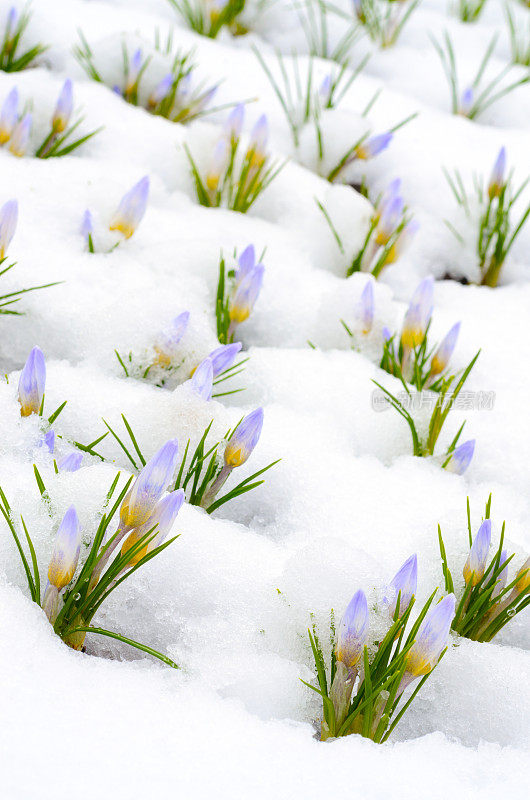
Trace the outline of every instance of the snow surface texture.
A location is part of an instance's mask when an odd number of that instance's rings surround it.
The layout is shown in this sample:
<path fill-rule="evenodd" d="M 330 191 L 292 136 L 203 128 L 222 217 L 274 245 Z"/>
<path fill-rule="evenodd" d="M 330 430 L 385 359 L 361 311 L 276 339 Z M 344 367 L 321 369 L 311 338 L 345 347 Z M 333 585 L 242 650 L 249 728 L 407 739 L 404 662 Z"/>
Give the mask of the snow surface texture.
<path fill-rule="evenodd" d="M 197 439 L 212 416 L 219 435 L 258 404 L 266 409 L 263 436 L 243 474 L 281 458 L 262 487 L 210 515 L 186 505 L 177 519 L 178 541 L 114 593 L 93 622 L 144 642 L 173 657 L 183 669 L 175 672 L 113 641 L 88 637 L 86 654 L 70 651 L 53 633 L 43 613 L 28 599 L 23 570 L 6 528 L 0 538 L 0 709 L 0 795 L 6 800 L 66 797 L 314 800 L 333 795 L 353 800 L 475 798 L 521 795 L 528 769 L 529 659 L 528 614 L 516 618 L 492 644 L 460 640 L 449 652 L 385 746 L 354 736 L 325 745 L 314 740 L 318 700 L 298 679 L 312 680 L 312 663 L 305 635 L 311 611 L 324 624 L 332 606 L 340 614 L 356 588 L 373 595 L 413 551 L 419 553 L 419 602 L 441 581 L 435 526 L 441 523 L 451 564 L 463 564 L 466 556 L 465 502 L 470 495 L 475 530 L 489 492 L 493 492 L 494 538 L 506 518 L 508 542 L 522 563 L 530 547 L 527 337 L 530 296 L 530 225 L 522 232 L 497 290 L 440 280 L 436 285 L 433 330 L 438 336 L 459 319 L 464 323 L 455 358 L 458 369 L 483 348 L 467 387 L 497 394 L 493 411 L 453 411 L 445 445 L 466 416 L 468 437 L 478 440 L 474 460 L 464 478 L 443 472 L 435 462 L 411 457 L 408 429 L 395 413 L 375 414 L 371 407 L 372 379 L 382 375 L 368 358 L 352 351 L 338 320 L 353 320 L 366 276 L 344 277 L 346 263 L 313 199 L 317 196 L 329 209 L 350 253 L 360 244 L 370 209 L 350 187 L 332 186 L 292 160 L 247 215 L 197 206 L 181 143 L 188 140 L 199 160 L 207 158 L 226 113 L 186 128 L 127 104 L 105 86 L 89 80 L 71 54 L 79 28 L 102 55 L 110 75 L 119 65 L 121 33 L 132 43 L 175 27 L 175 45 L 194 49 L 203 77 L 221 80 L 220 103 L 258 97 L 248 108 L 247 127 L 265 111 L 271 123 L 272 149 L 281 156 L 294 156 L 286 119 L 250 47 L 254 43 L 274 68 L 273 47 L 308 49 L 295 13 L 285 0 L 272 3 L 249 36 L 209 41 L 182 27 L 166 0 L 34 0 L 30 38 L 51 45 L 38 69 L 0 76 L 0 101 L 16 84 L 24 99 L 33 98 L 37 133 L 43 132 L 64 78 L 70 77 L 89 130 L 103 124 L 105 130 L 70 157 L 41 161 L 0 152 L 3 179 L 0 200 L 19 199 L 20 221 L 10 252 L 19 264 L 4 280 L 5 290 L 57 280 L 62 285 L 24 297 L 22 318 L 0 317 L 2 371 L 13 373 L 0 390 L 0 481 L 16 512 L 23 512 L 44 570 L 58 519 L 73 502 L 88 536 L 116 469 L 87 456 L 80 472 L 55 476 L 49 458 L 38 448 L 37 418 L 21 419 L 16 397 L 18 371 L 35 343 L 44 350 L 48 363 L 47 409 L 69 400 L 55 427 L 59 433 L 88 443 L 126 413 L 149 457 L 169 437 Z M 487 173 L 503 143 L 518 180 L 530 173 L 530 89 L 524 87 L 496 103 L 476 123 L 449 114 L 449 91 L 428 34 L 450 30 L 463 71 L 472 71 L 492 33 L 499 32 L 493 67 L 505 65 L 509 50 L 500 1 L 490 0 L 478 24 L 464 25 L 448 13 L 445 0 L 423 0 L 395 47 L 379 52 L 364 40 L 354 47 L 354 64 L 371 48 L 374 56 L 350 89 L 326 135 L 340 149 L 375 89 L 384 90 L 369 115 L 374 132 L 383 131 L 415 111 L 420 116 L 399 131 L 389 149 L 363 169 L 375 194 L 400 176 L 406 201 L 422 226 L 411 249 L 377 282 L 375 333 L 399 320 L 418 281 L 429 273 L 441 279 L 451 267 L 468 273 L 470 260 L 443 223 L 455 209 L 441 166 Z M 195 364 L 216 346 L 214 303 L 219 250 L 241 249 L 251 242 L 265 252 L 265 284 L 253 315 L 239 330 L 251 358 L 244 374 L 246 392 L 206 404 L 181 387 L 174 393 L 123 377 L 113 351 L 141 351 L 182 309 L 191 311 L 190 329 L 182 343 L 182 354 Z M 105 221 L 125 191 L 146 173 L 152 181 L 147 214 L 135 235 L 110 254 L 86 254 L 78 231 L 85 207 Z M 51 494 L 52 521 L 40 500 L 31 469 L 36 459 Z M 106 441 L 102 451 L 126 469 L 123 453 Z M 311 166 L 310 146 L 296 157 Z M 11 3 L 0 2 L 1 19 Z"/>

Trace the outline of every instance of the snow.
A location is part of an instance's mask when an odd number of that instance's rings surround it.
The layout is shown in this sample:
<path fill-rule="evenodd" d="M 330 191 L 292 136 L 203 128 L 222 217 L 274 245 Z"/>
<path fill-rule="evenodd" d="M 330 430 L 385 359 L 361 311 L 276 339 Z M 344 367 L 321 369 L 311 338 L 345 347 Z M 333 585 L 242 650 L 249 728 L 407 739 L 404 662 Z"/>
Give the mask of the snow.
<path fill-rule="evenodd" d="M 441 280 L 449 270 L 469 276 L 474 266 L 443 222 L 459 218 L 441 168 L 458 168 L 468 182 L 475 170 L 487 175 L 502 144 L 520 182 L 530 173 L 530 89 L 523 85 L 473 122 L 450 114 L 448 87 L 428 33 L 451 32 L 463 77 L 475 68 L 492 34 L 499 33 L 492 70 L 502 70 L 510 53 L 501 0 L 489 0 L 478 23 L 463 25 L 447 12 L 446 0 L 423 0 L 394 47 L 380 51 L 363 38 L 353 48 L 354 65 L 369 51 L 372 57 L 323 126 L 331 164 L 366 122 L 359 114 L 378 88 L 383 92 L 367 116 L 370 132 L 382 132 L 414 112 L 419 115 L 397 132 L 388 150 L 346 176 L 355 182 L 364 174 L 374 195 L 401 176 L 405 200 L 421 227 L 410 249 L 375 282 L 375 328 L 355 353 L 339 321 L 353 325 L 366 275 L 343 277 L 366 232 L 371 206 L 348 186 L 331 185 L 316 173 L 314 145 L 307 130 L 295 148 L 280 105 L 251 48 L 256 45 L 272 69 L 277 69 L 274 48 L 299 51 L 302 66 L 308 49 L 295 9 L 285 0 L 270 4 L 247 37 L 206 39 L 181 26 L 167 0 L 35 0 L 27 41 L 50 44 L 40 67 L 20 73 L 0 73 L 0 104 L 15 84 L 23 102 L 33 101 L 35 141 L 42 139 L 64 78 L 73 78 L 75 103 L 85 117 L 82 130 L 105 129 L 74 154 L 57 160 L 17 159 L 2 148 L 0 204 L 15 196 L 19 203 L 19 224 L 9 252 L 18 265 L 1 280 L 5 291 L 58 280 L 60 285 L 22 297 L 23 317 L 0 316 L 0 363 L 10 382 L 0 384 L 0 484 L 28 526 L 44 573 L 58 520 L 73 502 L 88 540 L 117 468 L 127 475 L 127 458 L 108 436 L 100 450 L 115 466 L 85 455 L 80 472 L 55 474 L 35 417 L 21 419 L 15 392 L 19 371 L 35 343 L 43 349 L 47 363 L 46 411 L 69 401 L 54 426 L 58 435 L 87 443 L 105 432 L 102 417 L 119 430 L 124 412 L 149 458 L 168 438 L 197 442 L 210 419 L 218 437 L 259 404 L 266 410 L 263 434 L 241 477 L 281 457 L 262 486 L 209 515 L 186 504 L 174 525 L 181 538 L 115 591 L 93 622 L 165 652 L 182 667 L 176 672 L 111 639 L 87 637 L 87 653 L 72 652 L 55 636 L 42 612 L 28 598 L 23 568 L 6 526 L 0 535 L 1 795 L 8 800 L 65 796 L 139 799 L 160 796 L 315 800 L 328 793 L 368 800 L 411 797 L 491 798 L 524 790 L 528 772 L 529 657 L 528 611 L 512 621 L 492 644 L 456 641 L 385 746 L 354 736 L 322 745 L 314 738 L 319 700 L 300 681 L 314 677 L 306 635 L 310 611 L 325 626 L 332 606 L 339 614 L 358 587 L 374 598 L 410 553 L 418 552 L 420 602 L 442 581 L 436 533 L 439 522 L 457 580 L 467 554 L 466 496 L 477 527 L 488 495 L 493 492 L 494 543 L 504 518 L 518 567 L 530 551 L 527 334 L 530 299 L 530 224 L 522 231 L 496 290 Z M 227 111 L 184 127 L 127 104 L 105 86 L 89 80 L 71 53 L 81 29 L 112 81 L 120 62 L 122 38 L 131 49 L 174 27 L 175 47 L 194 48 L 202 80 L 222 83 L 216 103 L 232 103 L 249 97 L 245 130 L 265 111 L 271 125 L 271 151 L 288 164 L 246 215 L 198 206 L 182 145 L 187 142 L 200 163 L 207 163 Z M 395 329 L 419 280 L 430 273 L 436 277 L 433 333 L 440 338 L 458 319 L 463 324 L 453 363 L 461 369 L 482 349 L 466 388 L 496 393 L 493 410 L 452 410 L 440 444 L 441 453 L 466 418 L 466 437 L 478 440 L 473 461 L 464 477 L 441 471 L 436 460 L 412 458 L 408 428 L 397 414 L 372 410 L 373 378 L 398 391 L 400 385 L 376 367 L 383 325 Z M 251 242 L 265 254 L 265 283 L 253 315 L 239 330 L 250 359 L 239 381 L 247 391 L 205 403 L 183 385 L 172 391 L 125 377 L 113 352 L 143 354 L 177 314 L 190 310 L 190 326 L 181 344 L 184 371 L 196 365 L 217 345 L 214 310 L 219 253 L 239 252 Z M 135 235 L 110 253 L 87 254 L 78 228 L 87 206 L 102 231 L 126 191 L 146 173 L 152 182 L 147 212 Z M 314 198 L 325 205 L 344 243 L 342 254 Z M 50 495 L 49 509 L 39 498 L 32 463 L 37 464 Z M 318 77 L 328 74 L 330 61 L 318 61 Z M 521 211 L 530 198 L 528 188 L 519 201 Z M 62 438 L 57 455 L 72 450 Z M 0 21 L 11 4 L 1 0 Z M 516 7 L 523 22 L 530 11 Z"/>

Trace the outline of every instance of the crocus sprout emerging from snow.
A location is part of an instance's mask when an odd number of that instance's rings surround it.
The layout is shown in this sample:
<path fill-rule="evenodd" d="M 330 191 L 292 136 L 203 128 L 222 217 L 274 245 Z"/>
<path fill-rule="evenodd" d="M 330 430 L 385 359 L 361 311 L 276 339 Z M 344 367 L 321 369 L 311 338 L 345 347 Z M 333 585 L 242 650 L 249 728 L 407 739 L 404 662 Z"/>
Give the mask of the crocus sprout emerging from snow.
<path fill-rule="evenodd" d="M 124 195 L 112 220 L 110 226 L 110 230 L 119 230 L 126 238 L 130 238 L 136 230 L 142 219 L 145 213 L 146 209 L 149 191 L 149 177 L 145 176 Z"/>
<path fill-rule="evenodd" d="M 62 88 L 52 118 L 52 127 L 55 133 L 61 133 L 66 130 L 73 110 L 73 87 L 71 79 L 67 79 Z"/>
<path fill-rule="evenodd" d="M 413 645 L 406 657 L 406 678 L 408 674 L 412 679 L 428 674 L 437 664 L 441 654 L 447 645 L 451 624 L 455 611 L 455 594 L 450 594 L 445 597 L 435 606 L 429 610 L 419 629 Z"/>
<path fill-rule="evenodd" d="M 133 485 L 123 500 L 120 511 L 120 526 L 122 530 L 129 530 L 146 522 L 153 512 L 155 507 L 174 475 L 178 454 L 178 441 L 174 439 L 168 441 L 143 468 Z"/>
<path fill-rule="evenodd" d="M 152 538 L 148 539 L 144 547 L 134 554 L 128 565 L 135 564 L 148 553 L 163 543 L 169 533 L 178 514 L 185 500 L 184 491 L 180 489 L 170 493 L 160 500 L 148 520 L 132 531 L 124 542 L 121 549 L 122 556 L 135 545 L 139 543 L 142 538 L 148 534 L 152 534 Z"/>
<path fill-rule="evenodd" d="M 175 356 L 177 348 L 187 329 L 189 323 L 190 313 L 185 311 L 173 319 L 170 327 L 160 333 L 155 344 L 154 348 L 157 354 L 155 363 L 161 366 L 168 367 L 171 363 Z"/>
<path fill-rule="evenodd" d="M 506 176 L 505 178 L 507 157 L 505 147 L 502 147 L 498 155 L 493 167 L 492 173 L 489 180 L 488 189 L 488 194 L 489 198 L 499 197 L 506 185 Z"/>
<path fill-rule="evenodd" d="M 356 158 L 363 160 L 367 160 L 375 157 L 385 150 L 389 145 L 393 137 L 393 133 L 387 132 L 370 137 L 356 147 L 354 153 Z"/>
<path fill-rule="evenodd" d="M 485 572 L 491 540 L 491 520 L 486 518 L 481 525 L 478 532 L 475 537 L 467 559 L 463 569 L 463 574 L 466 585 L 476 586 L 479 581 L 483 578 Z"/>
<path fill-rule="evenodd" d="M 337 660 L 343 663 L 350 672 L 360 663 L 367 635 L 369 617 L 367 600 L 363 590 L 358 590 L 350 601 L 342 618 L 338 629 L 336 651 Z"/>
<path fill-rule="evenodd" d="M 430 275 L 422 281 L 417 288 L 412 298 L 404 320 L 401 337 L 403 348 L 409 350 L 420 345 L 425 337 L 426 331 L 432 315 L 434 283 L 433 279 Z"/>
<path fill-rule="evenodd" d="M 0 262 L 5 258 L 7 251 L 15 232 L 18 219 L 18 202 L 13 199 L 5 203 L 0 210 Z"/>
<path fill-rule="evenodd" d="M 32 124 L 32 115 L 27 112 L 14 128 L 9 144 L 9 149 L 12 154 L 18 157 L 22 157 L 26 154 L 29 142 Z"/>
<path fill-rule="evenodd" d="M 18 121 L 18 115 L 19 97 L 18 90 L 15 86 L 9 93 L 4 103 L 0 112 L 0 145 L 4 144 L 9 140 Z"/>
<path fill-rule="evenodd" d="M 18 387 L 18 395 L 21 408 L 21 416 L 28 416 L 32 414 L 39 414 L 42 404 L 44 395 L 46 379 L 46 367 L 43 353 L 38 346 L 35 346 L 30 353 L 20 375 Z"/>
<path fill-rule="evenodd" d="M 263 425 L 264 415 L 263 409 L 260 407 L 249 414 L 245 416 L 232 435 L 227 444 L 224 455 L 224 462 L 226 467 L 231 468 L 238 467 L 245 463 L 251 454 L 257 443 L 260 437 Z"/>
<path fill-rule="evenodd" d="M 452 453 L 449 461 L 445 467 L 447 471 L 452 472 L 461 476 L 468 468 L 474 455 L 475 443 L 475 439 L 469 440 L 456 447 Z"/>
<path fill-rule="evenodd" d="M 199 364 L 190 380 L 191 387 L 196 394 L 205 401 L 209 401 L 211 399 L 213 388 L 213 378 L 214 376 L 212 359 L 208 357 Z"/>
<path fill-rule="evenodd" d="M 407 610 L 417 590 L 417 557 L 415 553 L 405 561 L 392 580 L 389 585 L 389 594 L 388 601 L 389 612 L 392 617 L 397 613 L 399 617 Z M 399 609 L 398 606 L 398 598 L 399 600 Z"/>

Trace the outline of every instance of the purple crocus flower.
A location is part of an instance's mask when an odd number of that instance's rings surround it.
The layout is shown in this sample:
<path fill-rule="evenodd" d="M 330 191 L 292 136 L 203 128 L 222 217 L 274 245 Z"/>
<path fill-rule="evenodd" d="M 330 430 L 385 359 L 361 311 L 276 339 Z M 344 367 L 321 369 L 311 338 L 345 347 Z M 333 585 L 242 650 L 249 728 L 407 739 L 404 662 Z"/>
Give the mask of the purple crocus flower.
<path fill-rule="evenodd" d="M 45 390 L 46 376 L 46 369 L 44 355 L 39 347 L 35 346 L 31 351 L 25 364 L 21 372 L 18 385 L 18 395 L 21 408 L 21 416 L 28 416 L 32 414 L 39 414 Z"/>
<path fill-rule="evenodd" d="M 260 407 L 255 410 L 243 418 L 230 438 L 225 448 L 224 459 L 225 466 L 231 468 L 238 467 L 245 463 L 251 454 L 257 443 L 260 437 L 263 425 L 264 415 L 263 409 Z"/>

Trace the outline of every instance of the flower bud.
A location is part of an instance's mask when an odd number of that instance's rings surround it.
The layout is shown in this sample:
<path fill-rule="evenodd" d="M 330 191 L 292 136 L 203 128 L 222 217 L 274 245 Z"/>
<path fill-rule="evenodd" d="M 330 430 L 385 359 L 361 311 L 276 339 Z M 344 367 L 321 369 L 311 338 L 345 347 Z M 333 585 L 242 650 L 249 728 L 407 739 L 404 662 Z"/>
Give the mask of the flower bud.
<path fill-rule="evenodd" d="M 53 551 L 48 570 L 48 579 L 51 585 L 60 590 L 66 586 L 72 579 L 76 569 L 80 551 L 81 539 L 81 532 L 79 520 L 74 506 L 69 507 L 59 527 Z"/>
<path fill-rule="evenodd" d="M 367 635 L 369 615 L 366 596 L 362 590 L 358 590 L 349 603 L 339 625 L 337 637 L 336 654 L 337 660 L 343 663 L 350 670 L 354 669 L 361 659 Z"/>
<path fill-rule="evenodd" d="M 225 448 L 224 459 L 225 466 L 231 468 L 238 467 L 246 462 L 256 445 L 260 437 L 263 425 L 264 415 L 263 409 L 260 407 L 244 417 L 231 436 Z"/>
<path fill-rule="evenodd" d="M 466 585 L 476 586 L 484 576 L 491 540 L 491 520 L 486 518 L 481 525 L 474 539 L 467 559 L 463 569 L 463 574 Z"/>
<path fill-rule="evenodd" d="M 31 414 L 39 414 L 45 390 L 46 376 L 46 367 L 43 353 L 38 346 L 35 346 L 30 353 L 26 362 L 20 374 L 18 386 L 18 396 L 21 408 L 21 416 L 28 416 Z"/>

